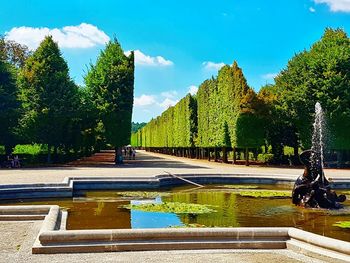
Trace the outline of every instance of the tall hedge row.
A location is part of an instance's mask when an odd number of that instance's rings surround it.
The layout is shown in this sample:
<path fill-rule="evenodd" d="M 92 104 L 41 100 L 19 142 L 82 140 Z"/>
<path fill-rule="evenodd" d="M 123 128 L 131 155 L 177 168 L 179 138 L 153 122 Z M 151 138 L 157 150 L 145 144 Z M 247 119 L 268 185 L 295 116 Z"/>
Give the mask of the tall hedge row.
<path fill-rule="evenodd" d="M 255 147 L 263 144 L 264 135 L 260 128 L 262 119 L 256 116 L 255 111 L 251 110 L 247 115 L 245 107 L 254 107 L 254 104 L 245 105 L 244 103 L 247 96 L 255 94 L 253 90 L 248 87 L 246 80 L 241 69 L 235 61 L 231 67 L 227 65 L 221 68 L 217 77 L 204 81 L 200 86 L 196 97 L 189 94 L 174 106 L 169 108 L 158 117 L 152 120 L 144 127 L 136 133 L 132 135 L 132 146 L 153 147 Z"/>
<path fill-rule="evenodd" d="M 169 108 L 156 118 L 151 120 L 147 125 L 132 135 L 131 142 L 133 146 L 152 147 L 192 147 L 195 145 L 195 141 L 197 130 L 196 112 L 197 104 L 195 98 L 189 94 L 181 100 L 174 106 Z"/>

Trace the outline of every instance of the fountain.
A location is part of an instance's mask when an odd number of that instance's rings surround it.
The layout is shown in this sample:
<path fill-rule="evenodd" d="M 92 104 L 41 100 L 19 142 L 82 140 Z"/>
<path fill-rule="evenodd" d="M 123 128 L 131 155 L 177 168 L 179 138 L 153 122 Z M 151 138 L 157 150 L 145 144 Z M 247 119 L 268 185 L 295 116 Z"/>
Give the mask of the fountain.
<path fill-rule="evenodd" d="M 323 109 L 318 101 L 315 105 L 315 120 L 313 125 L 312 146 L 311 150 L 306 150 L 300 154 L 300 160 L 305 166 L 304 173 L 296 181 L 293 189 L 292 198 L 292 202 L 297 205 L 314 208 L 341 208 L 340 203 L 345 201 L 346 197 L 342 195 L 337 196 L 335 192 L 331 190 L 329 181 L 327 179 L 324 174 L 324 131 L 325 123 Z"/>

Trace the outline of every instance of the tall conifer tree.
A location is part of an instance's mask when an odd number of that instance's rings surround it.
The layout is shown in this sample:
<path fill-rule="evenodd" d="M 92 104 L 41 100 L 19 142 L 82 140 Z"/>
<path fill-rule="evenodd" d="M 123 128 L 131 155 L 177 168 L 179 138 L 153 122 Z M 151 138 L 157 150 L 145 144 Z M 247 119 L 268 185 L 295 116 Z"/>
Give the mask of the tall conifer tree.
<path fill-rule="evenodd" d="M 77 87 L 70 78 L 67 63 L 63 58 L 57 44 L 53 40 L 51 36 L 47 36 L 41 43 L 37 49 L 26 61 L 19 75 L 20 93 L 20 98 L 23 110 L 20 119 L 20 123 L 24 137 L 29 141 L 42 143 L 48 145 L 48 162 L 51 162 L 51 148 L 53 145 L 55 150 L 64 141 L 67 128 L 75 111 L 77 91 Z"/>
<path fill-rule="evenodd" d="M 16 96 L 16 81 L 14 69 L 11 65 L 2 59 L 0 59 L 0 145 L 5 145 L 6 152 L 8 155 L 11 151 L 12 146 L 15 144 L 14 139 L 14 134 L 13 132 L 17 122 L 18 112 L 18 107 L 19 105 Z"/>
<path fill-rule="evenodd" d="M 134 56 L 133 52 L 128 56 L 125 55 L 118 41 L 115 39 L 108 43 L 105 49 L 100 54 L 95 65 L 90 68 L 88 73 L 85 78 L 86 86 L 92 91 L 93 97 L 93 102 L 98 111 L 104 126 L 107 143 L 111 144 L 115 149 L 116 153 L 115 162 L 116 164 L 121 162 L 121 147 L 130 143 L 132 110 L 133 102 L 134 80 Z"/>

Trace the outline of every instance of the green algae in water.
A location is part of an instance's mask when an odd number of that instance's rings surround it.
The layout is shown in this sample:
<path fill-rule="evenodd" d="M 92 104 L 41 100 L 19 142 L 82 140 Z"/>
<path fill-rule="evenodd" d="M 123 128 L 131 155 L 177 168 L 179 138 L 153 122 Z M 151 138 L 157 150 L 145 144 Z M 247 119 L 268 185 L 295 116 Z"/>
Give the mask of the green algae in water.
<path fill-rule="evenodd" d="M 223 185 L 221 186 L 217 186 L 220 188 L 235 189 L 256 189 L 260 186 L 252 185 Z"/>
<path fill-rule="evenodd" d="M 250 191 L 239 191 L 238 194 L 245 197 L 264 198 L 290 198 L 291 196 L 291 191 L 283 191 L 265 190 L 254 190 Z"/>
<path fill-rule="evenodd" d="M 334 226 L 342 228 L 350 228 L 350 221 L 341 221 L 337 222 L 334 224 L 332 225 Z"/>
<path fill-rule="evenodd" d="M 162 212 L 166 213 L 187 214 L 202 214 L 215 212 L 217 211 L 209 207 L 209 206 L 197 204 L 182 203 L 176 202 L 163 202 L 165 203 L 153 204 L 155 203 L 138 204 L 134 204 L 123 206 L 125 208 L 133 210 L 138 210 L 148 212 Z"/>
<path fill-rule="evenodd" d="M 171 193 L 161 192 L 155 192 L 137 191 L 128 191 L 124 192 L 118 192 L 117 194 L 122 196 L 125 197 L 131 197 L 140 198 L 153 199 L 157 197 L 165 196 L 169 196 L 170 194 Z"/>

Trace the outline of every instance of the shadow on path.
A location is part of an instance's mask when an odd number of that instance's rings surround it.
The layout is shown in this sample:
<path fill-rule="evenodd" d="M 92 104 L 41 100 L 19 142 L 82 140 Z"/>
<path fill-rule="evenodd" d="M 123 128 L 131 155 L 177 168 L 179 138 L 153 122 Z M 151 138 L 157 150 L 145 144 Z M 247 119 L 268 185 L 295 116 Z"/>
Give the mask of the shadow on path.
<path fill-rule="evenodd" d="M 135 160 L 130 160 L 128 157 L 124 158 L 124 165 L 114 165 L 114 151 L 103 151 L 93 155 L 89 157 L 83 158 L 79 160 L 71 162 L 64 168 L 84 167 L 117 168 L 115 167 L 122 168 L 164 168 L 187 169 L 209 169 L 209 168 L 197 165 L 191 165 L 180 161 L 176 161 L 165 158 L 153 156 L 148 155 L 143 153 L 137 152 Z"/>

